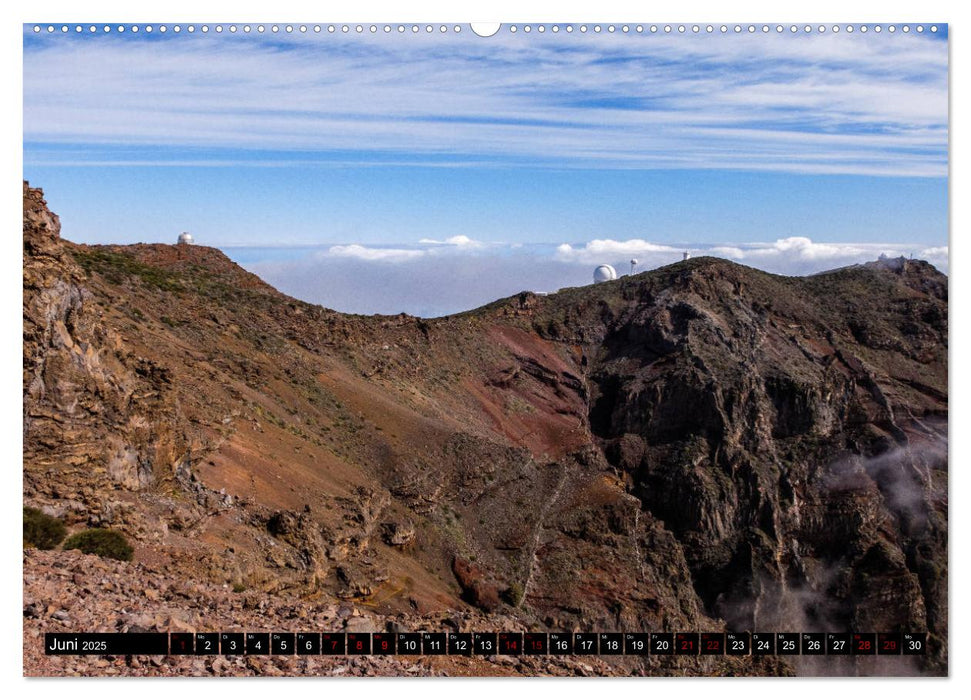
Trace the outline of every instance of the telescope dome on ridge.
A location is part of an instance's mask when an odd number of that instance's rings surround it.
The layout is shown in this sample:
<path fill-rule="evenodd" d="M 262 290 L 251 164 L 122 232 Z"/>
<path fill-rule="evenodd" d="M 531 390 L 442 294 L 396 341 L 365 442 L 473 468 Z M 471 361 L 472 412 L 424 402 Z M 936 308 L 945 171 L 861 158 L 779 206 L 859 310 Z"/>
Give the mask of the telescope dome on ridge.
<path fill-rule="evenodd" d="M 177 243 L 181 245 L 191 245 L 194 241 L 193 236 L 187 232 L 183 232 L 178 236 Z"/>
<path fill-rule="evenodd" d="M 605 264 L 597 267 L 594 271 L 593 278 L 595 283 L 599 283 L 614 280 L 617 278 L 617 273 L 613 267 Z"/>

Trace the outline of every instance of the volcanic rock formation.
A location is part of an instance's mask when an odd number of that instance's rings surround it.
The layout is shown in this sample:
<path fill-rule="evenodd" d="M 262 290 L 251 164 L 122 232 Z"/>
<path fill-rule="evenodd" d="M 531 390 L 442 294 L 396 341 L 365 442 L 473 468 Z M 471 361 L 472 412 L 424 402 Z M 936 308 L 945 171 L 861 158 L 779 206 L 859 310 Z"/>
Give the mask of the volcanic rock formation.
<path fill-rule="evenodd" d="M 168 245 L 90 246 L 68 243 L 38 190 L 24 186 L 24 502 L 64 520 L 71 530 L 101 525 L 125 532 L 135 546 L 135 559 L 90 576 L 89 554 L 25 551 L 25 673 L 99 672 L 91 660 L 39 656 L 29 645 L 43 630 L 114 631 L 131 624 L 120 600 L 132 595 L 149 628 L 167 629 L 176 600 L 188 610 L 219 610 L 223 620 L 257 605 L 262 629 L 299 631 L 313 620 L 342 629 L 364 608 L 367 625 L 405 630 L 475 628 L 601 631 L 718 630 L 929 631 L 930 654 L 913 663 L 875 657 L 830 658 L 824 666 L 778 658 L 607 658 L 584 664 L 591 674 L 947 673 L 947 278 L 923 261 L 880 261 L 803 278 L 782 278 L 715 258 L 697 258 L 611 282 L 542 296 L 525 293 L 469 312 L 436 319 L 342 314 L 284 296 L 209 247 Z M 588 673 L 559 660 L 502 663 L 424 658 L 341 667 L 348 673 Z M 116 673 L 310 673 L 340 666 L 272 661 L 207 666 L 184 660 L 137 667 L 108 663 Z M 134 588 L 148 576 L 155 598 Z"/>

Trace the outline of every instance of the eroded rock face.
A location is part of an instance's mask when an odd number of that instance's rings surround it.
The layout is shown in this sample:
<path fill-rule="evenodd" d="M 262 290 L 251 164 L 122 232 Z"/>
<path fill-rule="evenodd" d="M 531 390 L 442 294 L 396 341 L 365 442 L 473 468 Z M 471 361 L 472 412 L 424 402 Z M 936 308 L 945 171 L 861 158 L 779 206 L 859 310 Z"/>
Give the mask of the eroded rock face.
<path fill-rule="evenodd" d="M 41 191 L 24 184 L 24 414 L 25 486 L 27 495 L 40 501 L 67 499 L 83 504 L 88 513 L 101 510 L 101 492 L 115 488 L 139 490 L 170 477 L 174 463 L 189 449 L 169 372 L 150 359 L 130 353 L 121 334 L 105 324 L 89 290 L 83 285 L 84 275 L 61 244 L 59 218 L 48 210 Z"/>
<path fill-rule="evenodd" d="M 659 518 L 682 545 L 693 583 L 707 611 L 738 630 L 786 626 L 799 629 L 931 628 L 943 646 L 947 620 L 939 597 L 946 577 L 947 298 L 942 276 L 925 263 L 910 261 L 856 267 L 796 280 L 777 278 L 711 259 L 676 266 L 656 283 L 622 282 L 615 298 L 597 308 L 554 310 L 554 318 L 566 314 L 569 322 L 537 323 L 539 332 L 567 342 L 580 326 L 587 344 L 591 431 L 610 463 L 627 475 L 645 512 Z"/>
<path fill-rule="evenodd" d="M 333 606 L 335 617 L 361 603 L 374 613 L 362 623 L 379 630 L 402 615 L 475 615 L 478 623 L 564 630 L 787 629 L 930 630 L 932 652 L 917 671 L 947 672 L 947 279 L 920 261 L 883 262 L 805 278 L 780 278 L 715 259 L 695 259 L 610 283 L 544 296 L 522 295 L 458 316 L 439 319 L 347 316 L 286 297 L 205 246 L 78 246 L 62 239 L 40 191 L 24 187 L 24 499 L 76 527 L 103 524 L 125 532 L 159 578 L 152 587 L 200 585 L 237 594 L 255 608 L 270 598 Z M 634 659 L 610 668 L 610 673 L 788 673 L 804 669 L 755 659 L 691 665 Z M 27 558 L 43 578 L 71 558 Z M 840 673 L 874 672 L 853 658 Z"/>

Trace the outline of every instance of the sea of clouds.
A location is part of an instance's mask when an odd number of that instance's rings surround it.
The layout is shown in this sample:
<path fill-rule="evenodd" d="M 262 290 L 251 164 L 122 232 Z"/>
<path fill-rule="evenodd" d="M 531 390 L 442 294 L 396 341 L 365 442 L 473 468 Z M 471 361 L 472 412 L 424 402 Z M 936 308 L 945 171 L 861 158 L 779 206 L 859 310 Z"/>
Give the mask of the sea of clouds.
<path fill-rule="evenodd" d="M 422 239 L 414 245 L 378 246 L 355 243 L 316 247 L 268 248 L 225 248 L 226 254 L 288 295 L 344 312 L 367 314 L 396 314 L 402 312 L 426 318 L 468 310 L 523 291 L 548 292 L 592 283 L 594 266 L 610 263 L 620 275 L 631 273 L 631 259 L 637 259 L 636 273 L 681 261 L 683 254 L 717 256 L 776 274 L 805 275 L 877 259 L 881 255 L 928 260 L 944 273 L 948 272 L 948 247 L 883 243 L 821 243 L 802 237 L 787 237 L 764 243 L 662 245 L 641 239 L 618 240 L 599 239 L 581 243 L 543 244 L 516 244 L 486 243 L 460 235 L 440 240 Z"/>

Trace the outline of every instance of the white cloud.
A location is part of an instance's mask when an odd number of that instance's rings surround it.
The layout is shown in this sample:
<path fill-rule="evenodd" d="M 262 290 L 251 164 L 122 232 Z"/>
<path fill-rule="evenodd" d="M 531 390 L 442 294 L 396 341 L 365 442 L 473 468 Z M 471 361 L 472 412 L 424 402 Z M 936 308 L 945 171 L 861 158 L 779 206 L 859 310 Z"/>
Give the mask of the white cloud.
<path fill-rule="evenodd" d="M 472 239 L 464 235 L 455 235 L 442 240 L 438 240 L 425 238 L 418 240 L 421 244 L 441 246 L 452 246 L 460 248 L 481 248 L 484 244 L 478 241 Z"/>
<path fill-rule="evenodd" d="M 595 239 L 578 248 L 566 243 L 559 245 L 555 250 L 555 260 L 566 262 L 578 262 L 590 264 L 612 263 L 638 256 L 653 256 L 660 254 L 667 256 L 680 253 L 679 249 L 664 245 L 652 243 L 642 239 L 631 239 L 624 241 L 620 241 L 609 239 Z"/>
<path fill-rule="evenodd" d="M 722 257 L 740 260 L 744 258 L 745 252 L 740 248 L 733 246 L 714 246 L 706 251 L 706 254 L 712 255 L 718 257 Z"/>
<path fill-rule="evenodd" d="M 486 244 L 463 235 L 455 235 L 442 240 L 424 238 L 419 240 L 420 247 L 408 248 L 377 246 L 368 246 L 356 243 L 350 244 L 334 245 L 317 254 L 317 258 L 351 258 L 359 260 L 375 262 L 402 263 L 414 261 L 427 257 L 436 258 L 455 256 L 478 255 L 487 248 Z M 497 248 L 500 244 L 489 244 L 491 249 Z"/>
<path fill-rule="evenodd" d="M 936 246 L 922 249 L 916 256 L 929 262 L 941 269 L 946 271 L 949 267 L 949 246 Z"/>
<path fill-rule="evenodd" d="M 351 258 L 359 260 L 375 262 L 390 262 L 394 263 L 411 261 L 424 256 L 427 251 L 416 249 L 385 248 L 369 247 L 357 244 L 339 245 L 331 246 L 322 257 L 343 258 Z"/>
<path fill-rule="evenodd" d="M 823 260 L 864 254 L 865 249 L 856 244 L 836 243 L 838 244 L 816 243 L 806 237 L 789 237 L 777 240 L 771 244 L 763 246 L 757 245 L 741 252 L 740 258 L 767 258 L 782 256 L 807 261 Z"/>

